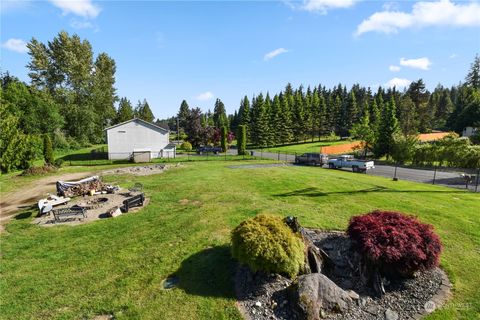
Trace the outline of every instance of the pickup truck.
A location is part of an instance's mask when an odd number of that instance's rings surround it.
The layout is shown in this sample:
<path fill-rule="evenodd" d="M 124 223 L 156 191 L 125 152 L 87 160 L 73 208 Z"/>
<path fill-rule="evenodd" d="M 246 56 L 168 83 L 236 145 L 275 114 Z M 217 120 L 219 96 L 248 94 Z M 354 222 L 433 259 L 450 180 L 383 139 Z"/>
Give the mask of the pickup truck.
<path fill-rule="evenodd" d="M 362 160 L 355 159 L 350 155 L 342 155 L 337 158 L 328 160 L 328 165 L 330 169 L 343 168 L 352 168 L 352 172 L 365 172 L 370 169 L 374 169 L 374 161 Z"/>
<path fill-rule="evenodd" d="M 318 165 L 322 166 L 327 163 L 328 159 L 328 156 L 324 154 L 316 153 L 305 153 L 299 156 L 295 156 L 295 163 L 297 164 Z"/>
<path fill-rule="evenodd" d="M 223 152 L 221 147 L 205 146 L 201 146 L 196 149 L 197 154 L 211 153 L 216 154 Z"/>

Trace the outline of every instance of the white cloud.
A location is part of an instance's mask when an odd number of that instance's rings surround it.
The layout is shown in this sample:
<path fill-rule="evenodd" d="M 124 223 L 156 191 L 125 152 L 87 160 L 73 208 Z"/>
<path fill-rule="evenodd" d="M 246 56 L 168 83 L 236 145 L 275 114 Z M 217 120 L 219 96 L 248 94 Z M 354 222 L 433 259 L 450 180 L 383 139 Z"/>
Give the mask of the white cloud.
<path fill-rule="evenodd" d="M 91 22 L 87 21 L 81 21 L 73 19 L 70 24 L 71 27 L 77 29 L 90 29 L 95 27 Z"/>
<path fill-rule="evenodd" d="M 92 3 L 92 0 L 49 0 L 53 5 L 61 9 L 64 15 L 71 13 L 75 15 L 81 16 L 85 18 L 93 18 L 97 17 L 101 10 L 100 7 Z"/>
<path fill-rule="evenodd" d="M 326 14 L 329 9 L 333 9 L 348 8 L 353 6 L 358 0 L 304 0 L 303 4 L 301 5 L 300 9 L 312 12 L 317 12 L 322 14 Z"/>
<path fill-rule="evenodd" d="M 264 60 L 267 61 L 281 54 L 286 53 L 289 51 L 283 48 L 278 48 L 264 55 Z"/>
<path fill-rule="evenodd" d="M 409 59 L 401 58 L 400 61 L 400 65 L 403 66 L 412 68 L 417 69 L 425 70 L 429 70 L 431 63 L 431 61 L 426 57 L 421 57 L 423 58 L 413 59 Z"/>
<path fill-rule="evenodd" d="M 197 96 L 196 97 L 197 100 L 204 101 L 210 100 L 214 98 L 214 94 L 212 92 L 208 91 L 207 91 L 203 93 L 202 93 Z"/>
<path fill-rule="evenodd" d="M 411 82 L 410 80 L 406 79 L 399 78 L 395 77 L 387 82 L 385 85 L 386 87 L 393 88 L 393 87 L 400 88 L 404 88 L 408 86 Z"/>
<path fill-rule="evenodd" d="M 458 57 L 459 56 L 455 53 L 451 54 L 449 57 L 450 59 L 454 59 Z"/>
<path fill-rule="evenodd" d="M 388 9 L 384 11 L 375 13 L 361 23 L 357 28 L 355 35 L 360 35 L 367 32 L 396 33 L 401 29 L 410 28 L 418 28 L 430 26 L 442 26 L 471 27 L 480 26 L 480 4 L 476 2 L 471 2 L 460 4 L 453 3 L 449 0 L 441 0 L 433 2 L 425 2 L 421 1 L 414 4 L 411 12 L 409 13 L 398 11 L 392 11 Z"/>
<path fill-rule="evenodd" d="M 400 71 L 401 68 L 398 66 L 394 65 L 390 65 L 389 68 L 389 70 L 393 72 L 397 72 Z"/>
<path fill-rule="evenodd" d="M 1 47 L 6 49 L 12 51 L 20 53 L 27 53 L 28 51 L 27 44 L 24 40 L 20 39 L 10 38 L 12 39 L 9 39 L 3 43 L 2 43 Z"/>

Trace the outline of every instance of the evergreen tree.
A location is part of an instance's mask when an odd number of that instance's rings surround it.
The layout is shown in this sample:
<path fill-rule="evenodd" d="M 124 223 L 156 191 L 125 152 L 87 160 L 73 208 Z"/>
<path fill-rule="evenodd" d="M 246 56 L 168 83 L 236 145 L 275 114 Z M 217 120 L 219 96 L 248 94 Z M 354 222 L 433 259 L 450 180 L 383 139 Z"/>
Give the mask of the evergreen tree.
<path fill-rule="evenodd" d="M 474 61 L 471 65 L 469 72 L 466 77 L 466 85 L 470 86 L 476 89 L 480 89 L 480 56 L 477 54 L 474 59 Z"/>
<path fill-rule="evenodd" d="M 215 103 L 213 115 L 213 122 L 215 127 L 218 128 L 222 128 L 223 126 L 227 126 L 228 128 L 228 124 L 225 107 L 223 103 L 220 99 L 217 98 Z"/>
<path fill-rule="evenodd" d="M 149 106 L 148 102 L 144 99 L 143 103 L 139 101 L 137 107 L 135 111 L 135 116 L 140 119 L 153 123 L 155 117 L 154 116 Z"/>
<path fill-rule="evenodd" d="M 237 137 L 237 151 L 238 155 L 245 155 L 246 153 L 246 138 L 247 140 L 246 133 L 246 125 L 240 125 L 238 126 Z"/>
<path fill-rule="evenodd" d="M 281 132 L 282 128 L 281 121 L 281 105 L 280 100 L 278 95 L 275 95 L 271 106 L 270 113 L 270 121 L 271 125 L 270 128 L 272 140 L 272 145 L 277 145 L 281 143 Z"/>
<path fill-rule="evenodd" d="M 358 121 L 358 110 L 356 98 L 353 90 L 351 90 L 346 104 L 346 108 L 345 123 L 347 132 L 352 128 L 353 124 L 357 123 Z"/>
<path fill-rule="evenodd" d="M 409 96 L 405 95 L 401 100 L 399 107 L 399 125 L 403 134 L 406 136 L 409 135 L 415 135 L 418 131 L 418 119 L 415 110 L 415 106 L 413 102 Z"/>
<path fill-rule="evenodd" d="M 296 141 L 304 140 L 305 136 L 306 129 L 305 118 L 304 103 L 304 99 L 302 90 L 301 86 L 295 93 L 292 114 L 292 120 L 294 137 Z"/>
<path fill-rule="evenodd" d="M 227 127 L 225 126 L 224 125 L 221 129 L 221 147 L 223 152 L 226 152 L 228 148 L 227 139 Z"/>
<path fill-rule="evenodd" d="M 325 98 L 323 94 L 319 94 L 319 102 L 317 112 L 318 115 L 316 120 L 317 120 L 318 131 L 319 139 L 320 140 L 322 136 L 327 134 L 328 133 L 327 122 L 328 117 L 327 116 L 327 110 Z"/>
<path fill-rule="evenodd" d="M 252 115 L 254 120 L 252 124 L 253 125 L 252 130 L 252 142 L 257 146 L 262 147 L 266 147 L 268 144 L 268 116 L 265 108 L 265 104 L 264 99 L 261 93 L 253 100 L 252 107 Z"/>
<path fill-rule="evenodd" d="M 187 124 L 188 117 L 190 113 L 190 109 L 188 103 L 185 101 L 187 100 L 183 100 L 180 106 L 179 112 L 178 112 L 177 116 L 180 128 L 182 128 L 184 131 Z"/>
<path fill-rule="evenodd" d="M 126 97 L 120 99 L 119 106 L 116 115 L 115 122 L 117 123 L 121 123 L 130 120 L 134 117 L 134 113 L 133 110 L 131 103 Z"/>
<path fill-rule="evenodd" d="M 250 114 L 251 112 L 250 107 L 250 103 L 248 97 L 245 95 L 240 104 L 239 113 L 239 118 L 240 118 L 239 122 L 241 125 L 245 125 L 247 140 L 250 141 L 250 134 L 251 130 L 250 129 L 251 119 Z"/>
<path fill-rule="evenodd" d="M 385 111 L 383 115 L 381 124 L 380 125 L 379 132 L 374 150 L 376 156 L 380 157 L 387 154 L 387 159 L 391 154 L 394 143 L 394 135 L 399 131 L 398 125 L 398 121 L 396 115 L 396 111 L 395 100 L 392 95 L 390 102 L 386 104 Z"/>
<path fill-rule="evenodd" d="M 48 164 L 52 165 L 54 163 L 54 159 L 52 145 L 51 140 L 48 134 L 44 134 L 43 139 L 43 153 L 44 159 L 46 164 Z"/>
<path fill-rule="evenodd" d="M 278 129 L 278 136 L 280 143 L 284 144 L 293 141 L 292 119 L 290 106 L 287 95 L 280 94 L 279 98 L 280 104 L 279 126 Z"/>

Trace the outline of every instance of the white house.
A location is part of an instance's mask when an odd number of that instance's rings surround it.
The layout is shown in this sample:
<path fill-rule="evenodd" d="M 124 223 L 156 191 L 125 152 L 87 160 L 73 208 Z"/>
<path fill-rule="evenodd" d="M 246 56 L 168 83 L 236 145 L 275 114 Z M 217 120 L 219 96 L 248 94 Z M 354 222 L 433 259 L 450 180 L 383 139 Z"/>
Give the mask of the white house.
<path fill-rule="evenodd" d="M 176 146 L 169 143 L 169 131 L 161 127 L 143 120 L 136 118 L 125 122 L 114 125 L 105 129 L 107 138 L 108 148 L 108 157 L 112 160 L 117 160 L 132 159 L 137 162 L 144 162 L 149 161 L 154 158 L 171 158 L 175 157 Z"/>

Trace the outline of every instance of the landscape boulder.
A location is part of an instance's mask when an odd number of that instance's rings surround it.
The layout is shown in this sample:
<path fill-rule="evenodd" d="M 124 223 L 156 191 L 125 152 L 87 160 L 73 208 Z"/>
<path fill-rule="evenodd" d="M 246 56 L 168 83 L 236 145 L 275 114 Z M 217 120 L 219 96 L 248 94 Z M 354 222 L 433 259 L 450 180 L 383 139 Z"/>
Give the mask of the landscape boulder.
<path fill-rule="evenodd" d="M 320 319 L 322 314 L 329 313 L 342 313 L 347 310 L 352 300 L 349 294 L 338 286 L 326 276 L 320 273 L 313 273 L 311 274 L 302 275 L 297 278 L 297 282 L 293 284 L 291 290 L 291 296 L 292 302 L 298 315 L 301 319 L 316 320 Z"/>

